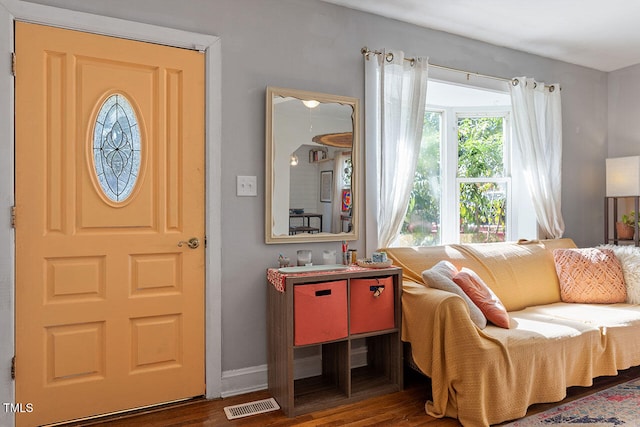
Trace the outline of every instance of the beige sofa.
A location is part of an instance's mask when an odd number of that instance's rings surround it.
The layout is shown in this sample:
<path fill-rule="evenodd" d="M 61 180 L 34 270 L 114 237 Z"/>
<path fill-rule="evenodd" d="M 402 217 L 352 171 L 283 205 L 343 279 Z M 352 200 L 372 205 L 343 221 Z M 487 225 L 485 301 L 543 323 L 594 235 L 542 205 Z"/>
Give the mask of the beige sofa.
<path fill-rule="evenodd" d="M 418 368 L 432 380 L 433 400 L 426 403 L 426 412 L 432 416 L 457 418 L 464 426 L 485 426 L 523 417 L 531 404 L 560 401 L 566 396 L 566 388 L 573 385 L 590 386 L 594 377 L 616 374 L 620 370 L 640 364 L 640 306 L 625 303 L 611 304 L 571 304 L 561 302 L 559 284 L 552 253 L 553 249 L 576 247 L 570 238 L 536 242 L 476 244 L 413 248 L 391 248 L 386 251 L 395 264 L 404 268 L 402 338 L 411 344 L 413 359 Z M 441 260 L 449 260 L 458 268 L 466 267 L 475 271 L 497 295 L 509 312 L 510 330 L 491 325 L 481 330 L 470 319 L 468 306 L 459 295 L 424 286 L 421 273 Z"/>

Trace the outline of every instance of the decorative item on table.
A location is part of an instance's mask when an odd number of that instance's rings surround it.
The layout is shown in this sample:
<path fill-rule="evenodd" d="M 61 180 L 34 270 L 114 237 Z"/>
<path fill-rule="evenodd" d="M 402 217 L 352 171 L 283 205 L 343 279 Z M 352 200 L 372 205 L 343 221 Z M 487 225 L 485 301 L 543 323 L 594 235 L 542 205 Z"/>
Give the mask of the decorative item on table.
<path fill-rule="evenodd" d="M 385 259 L 385 261 L 375 261 L 371 258 L 366 258 L 364 259 L 358 259 L 357 261 L 357 265 L 361 267 L 368 268 L 387 268 L 392 266 L 394 262 L 390 259 Z"/>
<path fill-rule="evenodd" d="M 356 264 L 357 262 L 357 250 L 353 249 L 349 249 L 347 252 L 347 256 L 348 264 Z"/>
<path fill-rule="evenodd" d="M 302 208 L 292 208 L 288 211 L 290 211 L 290 214 L 294 214 L 299 215 L 304 213 L 304 209 Z"/>
<path fill-rule="evenodd" d="M 386 262 L 388 258 L 386 252 L 374 252 L 371 258 L 373 262 L 378 263 Z"/>
<path fill-rule="evenodd" d="M 312 264 L 312 251 L 310 250 L 298 250 L 297 253 L 297 265 L 300 266 L 311 266 Z"/>
<path fill-rule="evenodd" d="M 341 247 L 342 249 L 342 264 L 345 265 L 349 265 L 349 261 L 351 261 L 347 258 L 348 254 L 347 252 L 348 250 L 348 245 L 347 241 L 343 240 L 342 243 Z"/>
<path fill-rule="evenodd" d="M 616 232 L 619 239 L 626 240 L 630 240 L 634 238 L 635 230 L 635 218 L 636 216 L 635 211 L 632 211 L 628 214 L 623 214 L 620 222 L 616 222 Z"/>
<path fill-rule="evenodd" d="M 328 265 L 336 264 L 336 251 L 334 250 L 324 250 L 323 253 L 323 264 Z"/>
<path fill-rule="evenodd" d="M 279 254 L 278 260 L 279 268 L 288 267 L 290 263 L 290 258 L 281 254 Z"/>

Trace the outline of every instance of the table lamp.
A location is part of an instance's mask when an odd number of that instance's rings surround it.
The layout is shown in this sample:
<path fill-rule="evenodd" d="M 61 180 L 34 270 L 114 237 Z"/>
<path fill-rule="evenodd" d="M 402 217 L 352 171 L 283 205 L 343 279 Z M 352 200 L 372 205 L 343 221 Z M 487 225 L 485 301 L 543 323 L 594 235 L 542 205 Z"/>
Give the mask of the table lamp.
<path fill-rule="evenodd" d="M 611 197 L 623 197 L 640 196 L 640 156 L 631 156 L 627 157 L 610 158 L 606 159 L 606 196 Z"/>

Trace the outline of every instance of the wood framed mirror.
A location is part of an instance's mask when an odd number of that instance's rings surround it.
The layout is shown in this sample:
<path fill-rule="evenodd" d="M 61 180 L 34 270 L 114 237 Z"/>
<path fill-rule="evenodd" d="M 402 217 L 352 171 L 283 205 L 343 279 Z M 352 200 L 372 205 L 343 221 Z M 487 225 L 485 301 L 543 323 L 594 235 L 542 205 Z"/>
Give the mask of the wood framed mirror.
<path fill-rule="evenodd" d="M 265 243 L 284 243 L 353 240 L 358 238 L 358 227 L 357 214 L 360 200 L 356 190 L 359 153 L 359 102 L 356 98 L 277 87 L 266 87 L 266 135 L 265 224 Z"/>

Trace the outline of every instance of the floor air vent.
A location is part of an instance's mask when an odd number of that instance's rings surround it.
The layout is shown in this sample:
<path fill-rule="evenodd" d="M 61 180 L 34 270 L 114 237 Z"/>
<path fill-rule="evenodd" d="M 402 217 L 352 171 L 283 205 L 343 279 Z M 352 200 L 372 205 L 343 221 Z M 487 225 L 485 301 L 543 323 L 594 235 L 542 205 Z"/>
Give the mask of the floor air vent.
<path fill-rule="evenodd" d="M 260 414 L 281 409 L 274 398 L 267 399 L 226 407 L 224 409 L 226 415 L 229 420 Z"/>

